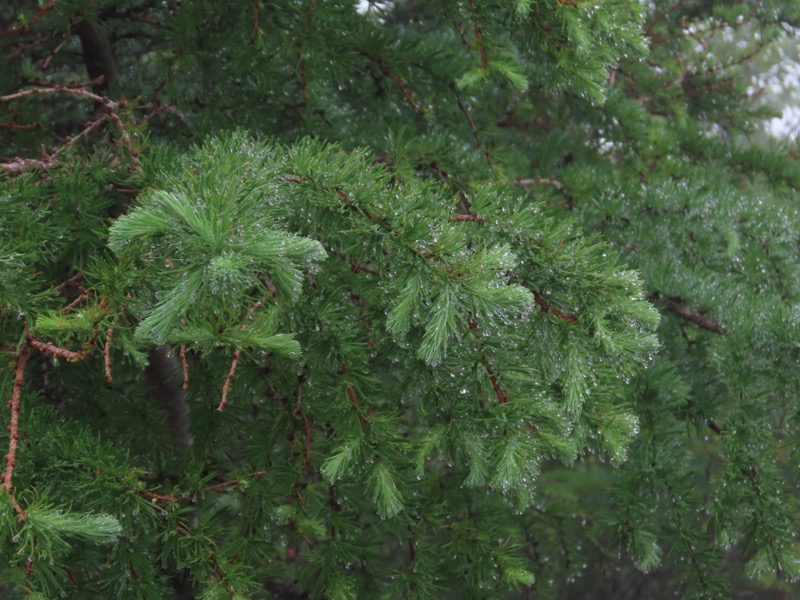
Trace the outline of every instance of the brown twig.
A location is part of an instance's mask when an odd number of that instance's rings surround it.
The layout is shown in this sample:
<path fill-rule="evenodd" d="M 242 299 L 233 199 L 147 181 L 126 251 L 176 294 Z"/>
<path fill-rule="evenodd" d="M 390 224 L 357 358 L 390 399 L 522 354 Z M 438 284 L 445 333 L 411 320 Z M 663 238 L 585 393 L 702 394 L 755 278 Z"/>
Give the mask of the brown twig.
<path fill-rule="evenodd" d="M 78 362 L 83 360 L 92 353 L 96 345 L 96 341 L 100 331 L 96 329 L 93 337 L 89 339 L 79 351 L 71 351 L 65 348 L 59 347 L 50 342 L 43 342 L 34 338 L 28 333 L 26 324 L 25 334 L 29 346 L 40 351 L 65 360 L 69 362 Z"/>
<path fill-rule="evenodd" d="M 413 97 L 413 96 L 406 86 L 404 81 L 397 75 L 390 70 L 384 59 L 372 56 L 368 53 L 361 51 L 360 54 L 370 59 L 380 68 L 382 72 L 396 83 L 401 90 L 407 102 L 419 116 L 424 116 L 425 112 L 416 102 Z"/>
<path fill-rule="evenodd" d="M 457 102 L 459 108 L 465 116 L 474 138 L 476 142 L 477 147 L 481 150 L 484 155 L 488 165 L 492 168 L 492 162 L 489 151 L 483 144 L 476 126 L 468 109 L 462 100 L 457 88 L 453 85 L 450 86 L 455 95 Z"/>
<path fill-rule="evenodd" d="M 474 25 L 475 38 L 480 50 L 481 60 L 481 68 L 486 68 L 488 63 L 486 50 L 484 45 L 482 41 L 482 32 L 480 27 L 476 21 Z M 474 13 L 475 7 L 474 0 L 470 0 L 470 8 Z"/>
<path fill-rule="evenodd" d="M 113 378 L 111 372 L 112 362 L 111 364 L 110 354 L 111 346 L 113 342 L 113 327 L 110 327 L 106 332 L 106 341 L 103 349 L 104 373 L 105 380 L 110 384 L 113 384 Z"/>
<path fill-rule="evenodd" d="M 217 412 L 222 412 L 227 404 L 228 400 L 227 399 L 228 391 L 230 384 L 233 380 L 240 356 L 241 351 L 237 349 L 234 353 L 230 369 L 223 387 L 221 400 L 217 407 Z"/>
<path fill-rule="evenodd" d="M 26 33 L 34 25 L 46 14 L 52 10 L 55 6 L 55 0 L 51 0 L 48 4 L 40 8 L 37 14 L 24 26 L 8 29 L 0 32 L 0 38 L 18 33 Z"/>
<path fill-rule="evenodd" d="M 10 422 L 7 428 L 9 432 L 9 445 L 7 454 L 5 455 L 6 467 L 3 477 L 3 485 L 8 495 L 10 502 L 20 521 L 24 522 L 25 512 L 15 499 L 12 479 L 14 468 L 16 464 L 16 455 L 19 437 L 19 419 L 22 389 L 24 385 L 24 372 L 26 364 L 30 356 L 30 345 L 26 344 L 20 351 L 16 362 L 12 396 L 8 404 L 11 410 Z"/>
<path fill-rule="evenodd" d="M 24 131 L 37 129 L 41 126 L 38 123 L 25 125 L 16 123 L 0 123 L 0 129 L 12 129 Z"/>
<path fill-rule="evenodd" d="M 186 357 L 186 344 L 182 344 L 180 348 L 179 353 L 179 357 L 182 365 L 183 375 L 183 382 L 182 387 L 184 390 L 188 389 L 189 381 L 189 366 Z"/>
<path fill-rule="evenodd" d="M 479 224 L 485 224 L 489 221 L 484 218 L 469 214 L 460 214 L 455 216 L 452 220 L 455 222 L 475 222 Z"/>
<path fill-rule="evenodd" d="M 194 500 L 198 494 L 212 493 L 238 485 L 242 478 L 231 480 L 205 487 L 191 493 L 179 494 L 173 493 L 164 495 L 146 490 L 140 490 L 141 494 L 152 499 L 169 504 L 174 504 L 180 502 Z M 257 471 L 246 474 L 243 478 L 252 479 L 263 477 L 268 473 L 265 471 Z"/>
<path fill-rule="evenodd" d="M 259 0 L 253 0 L 253 28 L 251 32 L 250 39 L 251 46 L 255 44 L 256 37 L 259 31 Z"/>
<path fill-rule="evenodd" d="M 577 316 L 567 314 L 552 306 L 544 300 L 544 298 L 537 291 L 533 291 L 534 298 L 543 313 L 551 313 L 559 318 L 568 322 L 573 323 L 577 321 Z"/>
<path fill-rule="evenodd" d="M 129 135 L 117 112 L 119 107 L 119 103 L 112 101 L 110 98 L 93 93 L 79 87 L 65 86 L 56 84 L 43 87 L 37 87 L 18 91 L 8 95 L 0 97 L 0 104 L 26 97 L 37 95 L 60 94 L 72 95 L 89 99 L 102 106 L 109 120 L 113 122 L 119 131 L 121 142 L 130 149 L 135 156 Z M 92 85 L 96 85 L 102 81 L 102 76 L 88 82 Z"/>
<path fill-rule="evenodd" d="M 491 383 L 500 405 L 507 403 L 508 398 L 500 387 L 496 376 L 489 365 L 488 360 L 484 354 L 482 360 L 483 365 L 489 375 Z"/>
<path fill-rule="evenodd" d="M 698 326 L 709 331 L 726 336 L 727 332 L 724 326 L 701 311 L 693 309 L 684 305 L 680 296 L 663 296 L 667 307 L 671 311 L 682 318 L 694 323 Z M 654 300 L 662 296 L 656 292 L 649 296 L 649 299 Z"/>

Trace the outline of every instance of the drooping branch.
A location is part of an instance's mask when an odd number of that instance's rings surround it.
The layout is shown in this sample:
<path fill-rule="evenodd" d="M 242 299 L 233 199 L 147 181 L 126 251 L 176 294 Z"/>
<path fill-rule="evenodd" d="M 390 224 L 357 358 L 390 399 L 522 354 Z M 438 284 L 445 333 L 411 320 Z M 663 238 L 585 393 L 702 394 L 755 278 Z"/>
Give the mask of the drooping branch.
<path fill-rule="evenodd" d="M 16 362 L 12 396 L 8 404 L 11 410 L 10 422 L 8 426 L 9 434 L 9 445 L 7 454 L 5 455 L 6 465 L 2 483 L 7 493 L 11 504 L 22 522 L 25 517 L 25 512 L 17 502 L 15 498 L 12 479 L 14 467 L 16 466 L 16 455 L 19 437 L 19 418 L 21 403 L 21 395 L 24 384 L 24 370 L 30 355 L 30 345 L 26 344 L 20 351 Z"/>

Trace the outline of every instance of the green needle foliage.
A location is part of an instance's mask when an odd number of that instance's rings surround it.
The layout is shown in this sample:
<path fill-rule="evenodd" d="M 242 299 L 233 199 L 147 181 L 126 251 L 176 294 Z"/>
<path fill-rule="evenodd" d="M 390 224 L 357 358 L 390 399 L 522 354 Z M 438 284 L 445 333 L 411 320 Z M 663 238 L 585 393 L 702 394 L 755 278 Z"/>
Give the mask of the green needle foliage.
<path fill-rule="evenodd" d="M 0 500 L 0 595 L 4 598 L 641 598 L 792 594 L 800 573 L 798 478 L 800 326 L 800 170 L 795 142 L 765 142 L 759 127 L 769 116 L 749 75 L 760 55 L 785 47 L 800 24 L 797 2 L 551 1 L 386 1 L 154 2 L 138 0 L 13 0 L 0 7 L 0 391 L 4 403 Z"/>

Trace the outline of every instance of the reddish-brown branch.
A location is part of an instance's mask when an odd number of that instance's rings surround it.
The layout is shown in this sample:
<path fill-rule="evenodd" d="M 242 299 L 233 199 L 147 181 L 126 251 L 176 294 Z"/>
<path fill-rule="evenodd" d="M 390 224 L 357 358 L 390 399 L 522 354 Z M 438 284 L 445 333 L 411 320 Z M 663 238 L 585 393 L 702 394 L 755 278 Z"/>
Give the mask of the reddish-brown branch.
<path fill-rule="evenodd" d="M 103 349 L 104 371 L 105 380 L 110 384 L 113 384 L 113 378 L 111 372 L 112 362 L 111 364 L 110 354 L 111 346 L 113 342 L 113 327 L 106 330 L 106 341 Z"/>
<path fill-rule="evenodd" d="M 476 142 L 478 148 L 482 151 L 489 166 L 492 167 L 492 162 L 489 151 L 483 144 L 476 126 L 468 109 L 461 99 L 460 94 L 455 86 L 451 86 L 456 98 L 457 102 L 459 108 L 465 116 Z"/>
<path fill-rule="evenodd" d="M 79 362 L 89 356 L 93 351 L 96 345 L 96 341 L 100 331 L 96 329 L 94 336 L 87 341 L 79 351 L 71 351 L 65 348 L 59 347 L 50 342 L 43 342 L 32 337 L 28 332 L 26 326 L 26 338 L 29 345 L 33 348 L 45 353 L 50 354 L 57 358 L 61 358 L 69 362 Z"/>
<path fill-rule="evenodd" d="M 482 41 L 482 32 L 480 27 L 477 22 L 475 22 L 474 29 L 476 42 L 479 48 L 481 57 L 481 68 L 486 68 L 488 63 L 486 50 L 484 45 Z M 475 7 L 474 0 L 470 0 L 470 7 L 474 13 Z"/>
<path fill-rule="evenodd" d="M 202 488 L 194 492 L 183 494 L 179 494 L 173 493 L 164 495 L 144 490 L 140 490 L 141 494 L 156 501 L 171 504 L 194 500 L 198 494 L 213 493 L 238 485 L 242 478 L 222 482 Z M 242 477 L 248 479 L 253 479 L 263 477 L 268 473 L 265 471 L 256 471 L 248 474 Z"/>
<path fill-rule="evenodd" d="M 496 376 L 489 365 L 488 360 L 484 354 L 482 357 L 482 362 L 490 378 L 491 383 L 494 391 L 497 397 L 499 404 L 505 404 L 507 401 L 507 397 L 503 391 L 500 387 Z"/>
<path fill-rule="evenodd" d="M 227 404 L 228 389 L 234 377 L 240 356 L 241 351 L 237 349 L 234 354 L 229 372 L 223 387 L 221 400 L 217 408 L 217 412 L 222 412 Z"/>
<path fill-rule="evenodd" d="M 186 357 L 186 344 L 182 344 L 180 348 L 179 353 L 179 357 L 182 365 L 183 375 L 183 382 L 182 387 L 184 390 L 188 389 L 189 381 L 189 366 Z"/>
<path fill-rule="evenodd" d="M 76 86 L 49 85 L 44 87 L 37 87 L 18 91 L 14 93 L 0 97 L 0 104 L 26 97 L 36 95 L 63 94 L 72 95 L 89 99 L 102 106 L 108 119 L 114 123 L 120 133 L 120 138 L 122 143 L 133 151 L 132 144 L 126 128 L 122 122 L 117 112 L 119 107 L 119 103 L 112 101 L 109 97 L 99 95 Z M 102 81 L 102 76 L 93 80 L 90 84 L 96 85 Z M 94 123 L 90 127 L 94 127 Z"/>
<path fill-rule="evenodd" d="M 486 224 L 488 221 L 484 218 L 469 214 L 460 214 L 453 217 L 453 222 L 475 222 L 479 224 Z"/>
<path fill-rule="evenodd" d="M 30 345 L 27 344 L 21 349 L 17 359 L 11 400 L 7 403 L 11 410 L 10 422 L 7 428 L 9 432 L 9 445 L 7 454 L 5 455 L 6 465 L 2 483 L 8 495 L 11 505 L 22 522 L 25 517 L 25 512 L 15 499 L 12 479 L 14 468 L 16 464 L 16 455 L 19 437 L 19 418 L 21 403 L 21 396 L 24 383 L 24 370 L 30 355 Z"/>
<path fill-rule="evenodd" d="M 88 298 L 88 293 L 82 293 L 71 302 L 63 307 L 62 306 L 61 313 L 65 314 L 69 312 L 69 310 L 77 306 L 83 302 Z"/>
<path fill-rule="evenodd" d="M 725 336 L 727 332 L 724 326 L 703 312 L 691 308 L 684 305 L 680 296 L 663 296 L 668 309 L 680 317 L 694 323 L 698 326 L 709 331 Z M 651 301 L 661 296 L 655 293 L 650 296 Z"/>
<path fill-rule="evenodd" d="M 376 270 L 372 268 L 357 262 L 354 263 L 351 263 L 351 272 L 355 274 L 363 271 L 370 274 L 375 276 L 379 276 L 381 274 Z"/>
<path fill-rule="evenodd" d="M 37 123 L 35 124 L 29 124 L 27 125 L 15 123 L 0 123 L 0 129 L 12 129 L 25 131 L 29 130 L 38 129 L 41 125 Z"/>
<path fill-rule="evenodd" d="M 26 33 L 34 25 L 46 14 L 52 10 L 55 6 L 55 0 L 50 0 L 50 2 L 39 10 L 37 14 L 27 22 L 26 26 L 11 28 L 0 32 L 0 38 L 18 33 Z"/>
<path fill-rule="evenodd" d="M 352 387 L 348 387 L 347 392 L 352 405 L 359 413 L 359 419 L 362 430 L 366 429 L 367 425 L 366 421 L 364 417 L 360 412 L 359 407 L 359 402 L 355 391 Z"/>
<path fill-rule="evenodd" d="M 413 96 L 406 86 L 404 81 L 397 75 L 391 71 L 385 61 L 381 58 L 375 57 L 363 51 L 359 53 L 374 62 L 381 70 L 384 74 L 395 82 L 401 90 L 407 102 L 418 115 L 424 116 L 425 112 L 416 102 L 413 97 Z"/>
<path fill-rule="evenodd" d="M 251 32 L 250 39 L 251 45 L 255 44 L 256 37 L 259 31 L 259 0 L 253 0 L 253 28 Z"/>
<path fill-rule="evenodd" d="M 84 273 L 78 273 L 71 277 L 56 287 L 57 290 L 61 290 L 67 287 L 71 287 L 76 286 L 76 284 L 84 278 Z"/>
<path fill-rule="evenodd" d="M 550 313 L 565 321 L 572 323 L 577 322 L 577 316 L 567 314 L 554 307 L 547 303 L 541 295 L 537 291 L 533 291 L 535 301 L 544 313 Z"/>
<path fill-rule="evenodd" d="M 303 420 L 306 438 L 306 446 L 304 454 L 304 463 L 306 468 L 310 468 L 310 454 L 312 450 L 313 441 L 311 429 L 309 421 L 302 407 L 301 401 L 302 397 L 302 392 L 303 378 L 301 375 L 298 379 L 298 383 L 295 389 L 295 404 L 294 413 L 299 415 Z"/>

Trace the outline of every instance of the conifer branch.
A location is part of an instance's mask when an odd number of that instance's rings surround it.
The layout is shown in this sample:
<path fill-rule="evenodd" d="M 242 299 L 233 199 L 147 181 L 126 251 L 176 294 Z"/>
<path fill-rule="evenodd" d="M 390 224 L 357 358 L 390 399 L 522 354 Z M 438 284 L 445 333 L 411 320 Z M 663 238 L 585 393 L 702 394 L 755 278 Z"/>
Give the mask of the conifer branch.
<path fill-rule="evenodd" d="M 402 92 L 407 102 L 419 116 L 424 116 L 425 112 L 417 103 L 408 89 L 404 81 L 397 75 L 390 70 L 384 59 L 373 56 L 365 51 L 361 51 L 358 53 L 374 62 L 386 76 L 393 80 L 398 86 Z"/>
<path fill-rule="evenodd" d="M 486 49 L 482 41 L 482 33 L 481 28 L 476 20 L 474 26 L 475 36 L 476 42 L 480 50 L 481 62 L 481 68 L 486 68 L 488 63 Z M 474 0 L 470 0 L 470 7 L 474 14 L 475 9 L 475 5 Z"/>
<path fill-rule="evenodd" d="M 243 479 L 254 479 L 266 476 L 267 472 L 262 470 L 249 473 L 236 479 L 224 481 L 220 483 L 208 486 L 192 492 L 179 494 L 178 493 L 160 494 L 143 489 L 139 490 L 139 493 L 154 500 L 168 504 L 176 504 L 182 502 L 191 502 L 195 501 L 198 495 L 203 494 L 216 492 L 239 485 Z"/>
<path fill-rule="evenodd" d="M 12 477 L 16 462 L 16 458 L 19 436 L 19 419 L 22 389 L 24 385 L 24 370 L 30 355 L 30 345 L 26 344 L 22 347 L 17 358 L 15 369 L 15 374 L 11 399 L 9 400 L 8 405 L 11 409 L 10 422 L 7 428 L 9 432 L 9 442 L 8 451 L 5 456 L 6 468 L 3 477 L 3 486 L 8 494 L 9 500 L 14 510 L 24 523 L 25 512 L 15 499 Z"/>
<path fill-rule="evenodd" d="M 689 321 L 706 330 L 722 335 L 726 335 L 728 330 L 721 324 L 701 311 L 693 309 L 684 305 L 680 296 L 661 296 L 660 292 L 655 292 L 648 297 L 652 301 L 663 297 L 667 307 L 669 310 L 682 318 Z"/>
<path fill-rule="evenodd" d="M 223 386 L 222 397 L 217 407 L 217 412 L 222 412 L 227 404 L 228 389 L 234 377 L 241 351 L 238 348 L 234 353 L 229 372 Z"/>
<path fill-rule="evenodd" d="M 30 96 L 59 94 L 70 95 L 89 99 L 103 107 L 107 117 L 118 129 L 121 143 L 129 148 L 134 158 L 134 164 L 138 165 L 136 158 L 136 152 L 133 147 L 129 134 L 117 111 L 120 107 L 120 103 L 113 101 L 109 98 L 86 90 L 79 86 L 66 86 L 55 84 L 26 89 L 4 96 L 0 97 L 0 104 Z M 75 138 L 81 137 L 98 124 L 93 122 Z M 89 83 L 96 84 L 104 79 L 102 75 Z"/>
<path fill-rule="evenodd" d="M 468 109 L 462 100 L 459 92 L 455 85 L 451 84 L 450 86 L 455 96 L 459 108 L 465 116 L 478 148 L 483 153 L 489 167 L 493 166 L 489 150 L 483 144 L 479 133 L 471 115 Z"/>
<path fill-rule="evenodd" d="M 577 322 L 577 316 L 567 314 L 552 306 L 543 298 L 539 292 L 532 290 L 536 303 L 544 313 L 550 313 L 565 321 L 572 323 Z"/>
<path fill-rule="evenodd" d="M 40 8 L 36 15 L 29 20 L 24 26 L 16 27 L 0 31 L 0 37 L 4 37 L 18 33 L 25 33 L 29 31 L 31 27 L 37 23 L 40 19 L 54 8 L 56 0 L 50 0 L 47 5 Z"/>
<path fill-rule="evenodd" d="M 43 342 L 32 337 L 28 331 L 26 324 L 25 331 L 26 340 L 30 346 L 44 353 L 50 354 L 55 357 L 63 359 L 69 362 L 78 362 L 83 360 L 89 356 L 93 351 L 96 345 L 96 340 L 100 333 L 100 329 L 96 329 L 93 337 L 89 339 L 79 351 L 71 351 L 65 348 L 61 348 L 50 342 Z"/>
<path fill-rule="evenodd" d="M 507 402 L 508 398 L 500 387 L 496 376 L 489 365 L 488 360 L 484 354 L 482 357 L 482 362 L 490 378 L 491 383 L 494 391 L 497 397 L 499 404 L 504 404 Z"/>

